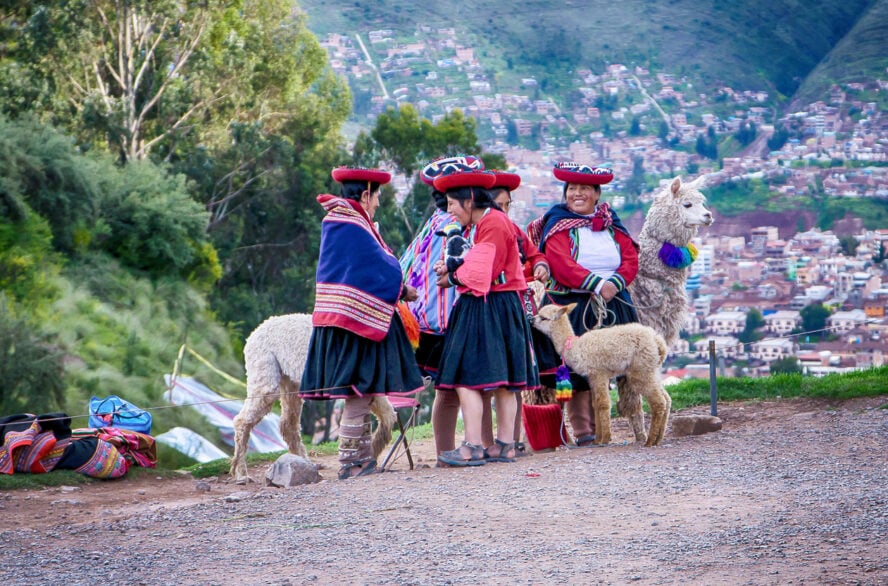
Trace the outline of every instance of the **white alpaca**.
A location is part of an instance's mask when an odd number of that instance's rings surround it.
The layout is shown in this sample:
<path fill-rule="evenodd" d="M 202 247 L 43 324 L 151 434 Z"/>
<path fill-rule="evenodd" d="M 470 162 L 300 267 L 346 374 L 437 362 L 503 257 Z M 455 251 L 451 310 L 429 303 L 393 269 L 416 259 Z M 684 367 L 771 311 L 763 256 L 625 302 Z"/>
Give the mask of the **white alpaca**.
<path fill-rule="evenodd" d="M 674 259 L 678 253 L 687 255 L 687 247 L 697 232 L 699 226 L 710 226 L 714 220 L 712 214 L 705 204 L 706 198 L 698 189 L 705 184 L 705 175 L 684 185 L 679 177 L 674 178 L 667 189 L 655 197 L 638 238 L 640 248 L 638 273 L 628 288 L 640 322 L 653 328 L 670 344 L 675 341 L 687 317 L 687 306 L 688 302 L 685 286 L 689 268 L 685 266 L 667 266 L 661 258 L 671 252 Z"/>
<path fill-rule="evenodd" d="M 650 432 L 647 437 L 646 446 L 656 446 L 663 438 L 668 420 L 672 400 L 663 387 L 659 377 L 659 368 L 665 359 L 667 349 L 664 339 L 650 327 L 635 323 L 624 324 L 589 331 L 577 338 L 567 315 L 576 307 L 575 303 L 564 306 L 548 305 L 541 308 L 533 321 L 533 326 L 548 336 L 567 365 L 575 372 L 587 378 L 591 389 L 595 420 L 596 444 L 607 444 L 611 442 L 609 381 L 613 376 L 624 375 L 625 379 L 620 391 L 629 390 L 636 395 L 647 399 L 651 412 Z"/>
<path fill-rule="evenodd" d="M 307 458 L 307 452 L 302 441 L 300 423 L 303 401 L 298 395 L 299 388 L 307 356 L 312 329 L 311 314 L 288 314 L 268 318 L 253 331 L 246 340 L 244 351 L 247 382 L 247 397 L 240 413 L 234 418 L 235 444 L 234 454 L 231 461 L 230 473 L 238 485 L 250 481 L 246 461 L 246 450 L 251 430 L 269 412 L 277 398 L 281 401 L 280 431 L 288 446 L 289 452 Z M 374 397 L 370 406 L 379 423 L 373 435 L 372 446 L 374 456 L 378 457 L 390 440 L 396 415 L 390 402 L 384 397 Z"/>

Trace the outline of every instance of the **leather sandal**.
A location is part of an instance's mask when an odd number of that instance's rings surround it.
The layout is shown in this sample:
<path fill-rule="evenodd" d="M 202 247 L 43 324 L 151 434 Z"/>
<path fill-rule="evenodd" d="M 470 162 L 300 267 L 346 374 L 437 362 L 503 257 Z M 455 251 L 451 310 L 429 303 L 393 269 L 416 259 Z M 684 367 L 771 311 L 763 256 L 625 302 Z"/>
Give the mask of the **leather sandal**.
<path fill-rule="evenodd" d="M 356 463 L 345 465 L 339 468 L 338 477 L 339 480 L 347 480 L 351 478 L 355 478 L 368 475 L 377 472 L 377 462 L 374 458 L 363 463 Z M 361 468 L 358 472 L 354 474 L 351 473 L 354 468 Z"/>
<path fill-rule="evenodd" d="M 490 462 L 508 462 L 506 463 L 516 462 L 515 457 L 509 457 L 505 455 L 511 451 L 518 452 L 514 443 L 509 443 L 503 442 L 499 439 L 495 439 L 495 445 L 499 448 L 495 455 L 492 455 L 485 449 L 485 458 Z"/>
<path fill-rule="evenodd" d="M 485 458 L 485 449 L 481 446 L 472 444 L 464 441 L 461 446 L 453 450 L 443 452 L 437 457 L 438 461 L 444 464 L 455 467 L 476 466 L 484 465 L 486 463 Z M 467 459 L 463 452 L 463 448 L 469 448 L 469 456 Z"/>

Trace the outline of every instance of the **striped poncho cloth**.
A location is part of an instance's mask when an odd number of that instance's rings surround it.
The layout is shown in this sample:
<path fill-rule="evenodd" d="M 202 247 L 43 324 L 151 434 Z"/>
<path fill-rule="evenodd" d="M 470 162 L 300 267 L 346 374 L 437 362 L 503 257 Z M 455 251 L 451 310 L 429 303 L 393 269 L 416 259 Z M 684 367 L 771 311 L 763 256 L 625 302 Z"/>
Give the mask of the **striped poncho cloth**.
<path fill-rule="evenodd" d="M 457 297 L 456 287 L 441 288 L 436 283 L 437 276 L 432 268 L 436 261 L 443 259 L 443 249 L 445 238 L 435 233 L 446 226 L 455 223 L 453 216 L 446 212 L 436 209 L 399 260 L 406 284 L 417 289 L 418 299 L 407 304 L 419 323 L 420 331 L 433 334 L 442 334 L 446 331 L 449 315 Z"/>
<path fill-rule="evenodd" d="M 316 277 L 316 297 L 312 319 L 313 327 L 339 327 L 373 341 L 381 341 L 388 333 L 394 311 L 402 290 L 402 276 L 398 260 L 389 249 L 358 202 L 323 193 L 316 198 L 327 212 L 322 224 L 320 251 Z"/>

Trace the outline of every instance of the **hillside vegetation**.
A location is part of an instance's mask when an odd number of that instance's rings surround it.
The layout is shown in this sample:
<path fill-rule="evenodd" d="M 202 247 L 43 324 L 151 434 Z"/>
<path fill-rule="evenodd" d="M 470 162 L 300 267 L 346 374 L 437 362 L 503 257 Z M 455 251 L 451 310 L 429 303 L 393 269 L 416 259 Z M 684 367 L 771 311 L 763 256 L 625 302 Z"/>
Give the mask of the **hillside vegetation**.
<path fill-rule="evenodd" d="M 861 17 L 856 24 L 806 78 L 794 97 L 797 102 L 806 103 L 817 99 L 834 84 L 866 78 L 877 78 L 885 76 L 888 65 L 888 0 L 877 0 Z"/>
<path fill-rule="evenodd" d="M 803 83 L 809 91 L 829 89 L 825 82 L 846 81 L 888 65 L 884 47 L 885 8 L 888 0 L 831 0 L 813 3 L 794 0 L 755 0 L 747 2 L 680 0 L 661 2 L 651 0 L 603 1 L 554 3 L 532 0 L 516 3 L 488 0 L 441 2 L 429 0 L 388 0 L 382 3 L 369 0 L 303 0 L 299 2 L 308 15 L 308 25 L 319 37 L 331 33 L 348 34 L 393 28 L 397 34 L 411 36 L 421 23 L 430 27 L 453 26 L 474 43 L 481 63 L 493 74 L 499 92 L 516 88 L 522 76 L 534 76 L 553 91 L 579 66 L 601 71 L 610 63 L 643 66 L 655 70 L 685 75 L 706 87 L 714 88 L 723 85 L 750 90 L 761 89 L 790 98 Z M 826 57 L 835 66 L 817 69 Z M 818 79 L 808 77 L 814 71 Z M 843 69 L 847 61 L 853 66 Z"/>

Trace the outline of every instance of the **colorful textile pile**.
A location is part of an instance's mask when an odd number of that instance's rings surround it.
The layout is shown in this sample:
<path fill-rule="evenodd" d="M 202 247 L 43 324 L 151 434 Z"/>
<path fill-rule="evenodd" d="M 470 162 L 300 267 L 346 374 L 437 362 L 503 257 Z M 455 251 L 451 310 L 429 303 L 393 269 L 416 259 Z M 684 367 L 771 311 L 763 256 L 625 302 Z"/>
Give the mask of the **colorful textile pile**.
<path fill-rule="evenodd" d="M 0 418 L 0 473 L 6 474 L 21 473 L 46 473 L 56 469 L 68 469 L 96 478 L 119 478 L 126 474 L 130 466 L 155 467 L 157 460 L 154 437 L 142 433 L 114 428 L 89 428 L 71 431 L 69 418 L 64 412 L 43 415 L 17 414 Z"/>

